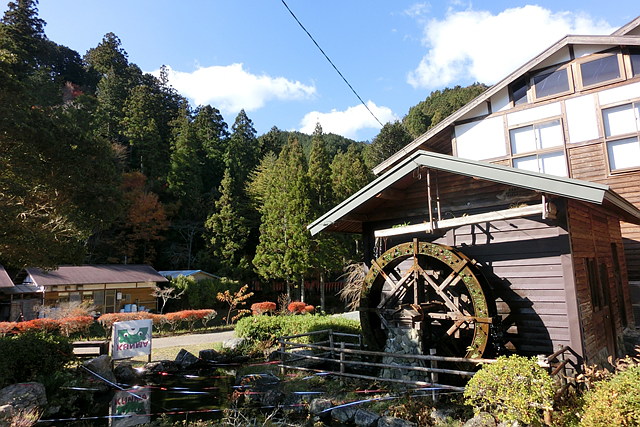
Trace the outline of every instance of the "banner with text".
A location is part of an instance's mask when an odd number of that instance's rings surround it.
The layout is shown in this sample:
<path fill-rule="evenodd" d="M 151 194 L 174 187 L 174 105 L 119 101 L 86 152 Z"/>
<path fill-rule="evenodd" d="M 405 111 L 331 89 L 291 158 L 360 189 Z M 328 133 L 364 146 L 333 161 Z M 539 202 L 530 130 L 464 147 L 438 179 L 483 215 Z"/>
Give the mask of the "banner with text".
<path fill-rule="evenodd" d="M 142 320 L 116 322 L 113 324 L 112 335 L 112 359 L 116 360 L 121 359 L 151 354 L 152 328 L 152 319 L 144 319 Z"/>

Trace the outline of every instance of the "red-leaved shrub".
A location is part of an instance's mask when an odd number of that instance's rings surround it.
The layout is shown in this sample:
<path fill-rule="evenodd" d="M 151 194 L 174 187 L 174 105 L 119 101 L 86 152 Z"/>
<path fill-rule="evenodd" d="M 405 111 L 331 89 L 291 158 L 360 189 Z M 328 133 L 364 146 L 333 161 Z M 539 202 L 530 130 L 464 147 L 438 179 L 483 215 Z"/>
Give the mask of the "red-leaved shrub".
<path fill-rule="evenodd" d="M 305 312 L 305 308 L 307 305 L 303 302 L 297 301 L 295 301 L 290 303 L 287 308 L 289 312 L 296 314 L 300 314 Z"/>
<path fill-rule="evenodd" d="M 42 318 L 21 322 L 16 322 L 16 328 L 20 333 L 27 332 L 43 331 L 46 332 L 55 332 L 60 330 L 60 324 L 59 320 L 46 318 Z"/>
<path fill-rule="evenodd" d="M 255 303 L 251 305 L 251 310 L 253 315 L 259 315 L 267 313 L 271 313 L 275 311 L 276 309 L 276 304 L 277 303 L 265 301 L 267 302 L 261 302 Z"/>
<path fill-rule="evenodd" d="M 67 337 L 75 333 L 87 333 L 91 324 L 93 324 L 94 320 L 92 316 L 75 316 L 63 318 L 58 320 L 61 333 Z"/>
<path fill-rule="evenodd" d="M 314 311 L 315 307 L 312 305 L 306 305 L 303 310 L 303 313 L 310 313 Z"/>
<path fill-rule="evenodd" d="M 15 333 L 16 331 L 16 327 L 17 323 L 15 322 L 0 322 L 0 336 L 4 336 L 11 333 Z"/>

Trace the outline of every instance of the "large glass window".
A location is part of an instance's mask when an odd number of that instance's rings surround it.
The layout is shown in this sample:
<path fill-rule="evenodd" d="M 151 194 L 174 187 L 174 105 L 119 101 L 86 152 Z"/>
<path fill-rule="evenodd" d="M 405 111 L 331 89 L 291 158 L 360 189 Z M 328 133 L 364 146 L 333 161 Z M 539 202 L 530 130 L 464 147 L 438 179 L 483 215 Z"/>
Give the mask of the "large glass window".
<path fill-rule="evenodd" d="M 548 97 L 554 95 L 558 95 L 572 91 L 572 87 L 568 75 L 568 68 L 562 68 L 562 69 L 547 73 L 538 75 L 533 77 L 533 85 L 535 89 L 535 97 L 538 99 Z"/>
<path fill-rule="evenodd" d="M 551 174 L 561 176 L 568 176 L 564 148 L 564 137 L 562 124 L 560 120 L 553 120 L 547 122 L 539 123 L 513 129 L 510 130 L 510 139 L 513 158 L 513 166 L 520 169 Z M 534 153 L 528 155 L 520 156 L 520 154 Z M 556 150 L 559 146 L 562 150 Z"/>
<path fill-rule="evenodd" d="M 630 57 L 632 69 L 632 72 L 634 77 L 640 75 L 640 50 L 634 50 L 630 52 Z"/>
<path fill-rule="evenodd" d="M 640 144 L 639 140 L 640 132 L 640 103 L 630 103 L 602 110 L 606 142 L 610 171 L 621 170 L 631 168 L 636 168 L 640 166 Z"/>
<path fill-rule="evenodd" d="M 619 59 L 617 54 L 613 54 L 611 55 L 603 56 L 597 59 L 586 62 L 580 63 L 579 67 L 582 85 L 583 87 L 587 87 L 614 80 L 621 78 L 621 72 Z"/>
<path fill-rule="evenodd" d="M 527 103 L 528 99 L 527 98 L 527 94 L 528 86 L 526 81 L 523 77 L 522 79 L 516 81 L 511 85 L 512 99 L 515 105 L 519 105 Z"/>

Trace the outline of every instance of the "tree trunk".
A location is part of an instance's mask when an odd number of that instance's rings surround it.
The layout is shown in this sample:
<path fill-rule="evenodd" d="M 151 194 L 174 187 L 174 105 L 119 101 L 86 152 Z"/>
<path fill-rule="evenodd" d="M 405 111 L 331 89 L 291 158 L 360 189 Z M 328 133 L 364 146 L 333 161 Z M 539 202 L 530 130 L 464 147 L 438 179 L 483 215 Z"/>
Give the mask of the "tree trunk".
<path fill-rule="evenodd" d="M 300 300 L 301 302 L 305 302 L 305 282 L 303 277 L 301 280 L 300 296 Z"/>
<path fill-rule="evenodd" d="M 291 300 L 291 284 L 287 279 L 286 284 L 286 293 L 289 300 L 290 302 Z"/>

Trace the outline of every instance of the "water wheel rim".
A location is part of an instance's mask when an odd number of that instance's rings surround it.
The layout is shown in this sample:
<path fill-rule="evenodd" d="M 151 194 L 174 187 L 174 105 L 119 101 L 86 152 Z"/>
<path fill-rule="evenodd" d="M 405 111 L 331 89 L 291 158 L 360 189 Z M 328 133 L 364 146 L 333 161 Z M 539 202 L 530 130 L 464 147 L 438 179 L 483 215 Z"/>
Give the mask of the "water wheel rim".
<path fill-rule="evenodd" d="M 466 289 L 473 309 L 474 317 L 480 319 L 490 319 L 491 311 L 486 295 L 472 261 L 465 255 L 453 248 L 447 246 L 414 240 L 414 241 L 397 245 L 390 249 L 374 260 L 364 280 L 361 304 L 361 314 L 362 328 L 365 335 L 373 336 L 369 317 L 372 307 L 368 306 L 369 294 L 378 277 L 386 274 L 385 267 L 402 259 L 413 257 L 424 256 L 435 259 L 444 264 L 454 272 Z M 477 321 L 473 323 L 474 329 L 470 344 L 467 348 L 464 357 L 471 358 L 481 358 L 487 347 L 490 331 L 490 323 L 485 321 Z"/>

